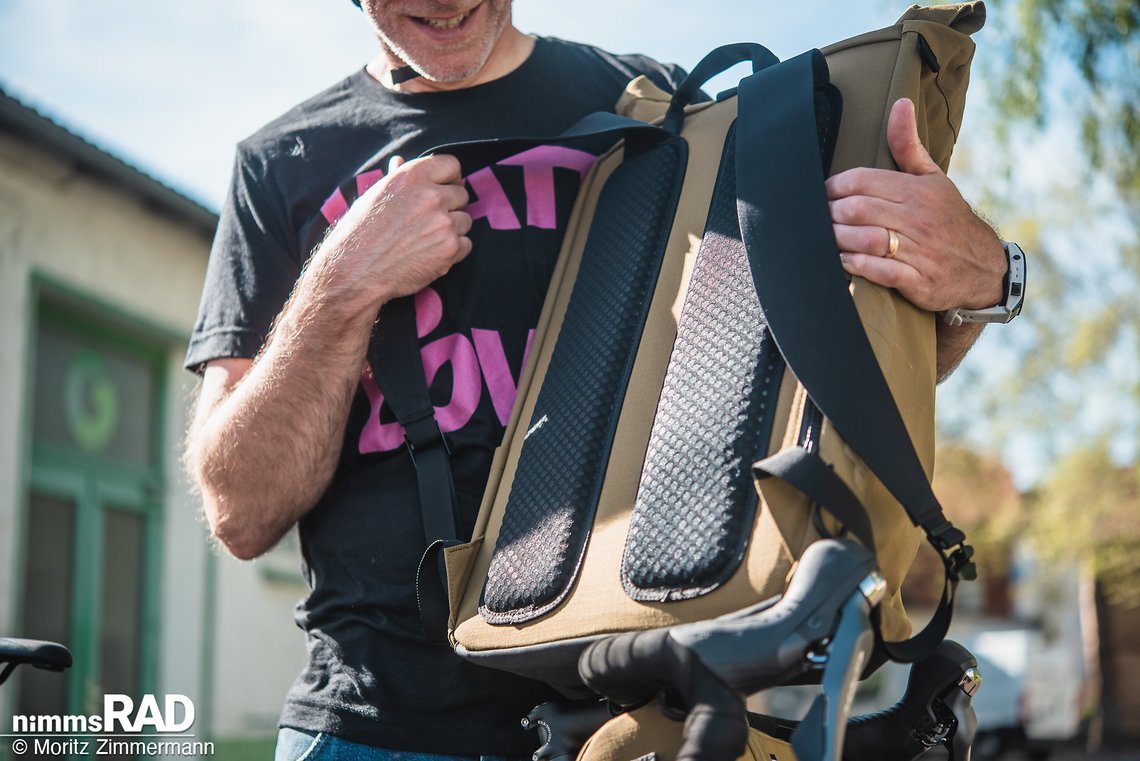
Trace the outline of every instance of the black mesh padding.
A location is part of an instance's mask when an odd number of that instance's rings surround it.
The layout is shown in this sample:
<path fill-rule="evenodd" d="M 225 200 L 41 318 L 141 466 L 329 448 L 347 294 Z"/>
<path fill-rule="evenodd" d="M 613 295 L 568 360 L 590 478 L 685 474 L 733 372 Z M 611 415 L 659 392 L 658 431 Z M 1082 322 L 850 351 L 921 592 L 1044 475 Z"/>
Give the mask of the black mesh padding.
<path fill-rule="evenodd" d="M 527 432 L 483 592 L 481 615 L 490 624 L 515 624 L 536 618 L 558 605 L 572 587 L 585 550 L 627 384 L 668 239 L 683 178 L 686 149 L 683 142 L 675 138 L 624 162 L 611 176 L 602 190 L 573 290 Z"/>
<path fill-rule="evenodd" d="M 644 601 L 688 599 L 713 590 L 736 570 L 745 552 L 757 504 L 750 465 L 766 454 L 773 423 L 773 413 L 784 365 L 770 335 L 753 284 L 751 272 L 737 220 L 734 160 L 734 130 L 726 141 L 705 232 L 684 302 L 677 335 L 651 433 L 647 454 L 622 561 L 622 583 L 630 597 Z"/>

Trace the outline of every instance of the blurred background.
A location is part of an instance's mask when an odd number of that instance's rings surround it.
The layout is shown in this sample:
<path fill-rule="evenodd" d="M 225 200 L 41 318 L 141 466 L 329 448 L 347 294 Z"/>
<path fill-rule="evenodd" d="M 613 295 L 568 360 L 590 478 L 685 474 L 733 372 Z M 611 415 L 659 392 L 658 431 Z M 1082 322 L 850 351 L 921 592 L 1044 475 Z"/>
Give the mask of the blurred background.
<path fill-rule="evenodd" d="M 296 546 L 289 540 L 258 562 L 242 564 L 212 549 L 177 461 L 194 379 L 180 367 L 236 142 L 295 103 L 354 71 L 377 53 L 367 25 L 349 0 L 200 0 L 184 3 L 0 0 L 0 635 L 57 639 L 73 648 L 77 666 L 65 676 L 21 673 L 0 692 L 0 732 L 8 732 L 12 714 L 88 713 L 110 692 L 187 694 L 197 706 L 196 736 L 215 742 L 219 759 L 268 758 L 281 700 L 303 661 L 303 639 L 291 622 L 291 608 L 304 591 Z M 964 128 L 950 173 L 976 208 L 1028 252 L 1028 303 L 1020 319 L 991 329 L 940 392 L 936 487 L 952 520 L 966 528 L 978 549 L 979 582 L 963 586 L 953 634 L 978 654 L 986 681 L 978 700 L 981 757 L 1060 754 L 1140 759 L 1140 265 L 1140 7 L 1134 0 L 993 0 L 978 45 Z M 695 3 L 678 0 L 517 0 L 514 17 L 519 28 L 692 66 L 713 46 L 747 39 L 765 43 L 781 58 L 891 23 L 905 6 L 876 0 L 774 4 L 735 0 Z M 937 598 L 935 558 L 919 555 L 906 596 L 917 617 Z M 860 690 L 861 708 L 894 701 L 906 676 L 886 668 Z M 769 708 L 795 711 L 793 696 L 771 696 Z"/>

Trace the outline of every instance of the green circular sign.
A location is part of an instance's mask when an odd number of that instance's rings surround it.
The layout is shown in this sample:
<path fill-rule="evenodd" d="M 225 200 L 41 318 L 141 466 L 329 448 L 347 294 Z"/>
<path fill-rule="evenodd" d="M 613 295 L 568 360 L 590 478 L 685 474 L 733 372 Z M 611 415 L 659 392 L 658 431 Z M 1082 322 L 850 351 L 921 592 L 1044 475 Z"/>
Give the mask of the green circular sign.
<path fill-rule="evenodd" d="M 119 407 L 118 393 L 112 380 L 107 373 L 103 356 L 90 350 L 80 350 L 75 352 L 67 367 L 64 385 L 65 409 L 69 429 L 78 447 L 89 452 L 97 452 L 106 447 L 113 437 L 117 427 Z"/>

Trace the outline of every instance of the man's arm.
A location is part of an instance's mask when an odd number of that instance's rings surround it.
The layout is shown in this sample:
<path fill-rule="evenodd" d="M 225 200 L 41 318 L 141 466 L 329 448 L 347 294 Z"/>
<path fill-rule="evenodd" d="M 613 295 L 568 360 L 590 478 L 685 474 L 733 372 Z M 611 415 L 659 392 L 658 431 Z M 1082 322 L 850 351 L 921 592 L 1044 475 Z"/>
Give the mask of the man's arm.
<path fill-rule="evenodd" d="M 213 360 L 207 365 L 186 443 L 186 465 L 201 490 L 206 516 L 216 536 L 237 558 L 250 559 L 266 551 L 308 511 L 328 486 L 339 458 L 348 411 L 359 380 L 376 313 L 388 300 L 417 292 L 442 275 L 470 252 L 470 217 L 462 209 L 469 199 L 461 181 L 459 163 L 451 156 L 436 156 L 403 164 L 394 160 L 387 176 L 357 200 L 310 259 L 257 359 Z"/>
<path fill-rule="evenodd" d="M 1006 254 L 995 231 L 971 209 L 952 182 L 933 161 L 919 140 L 913 102 L 903 99 L 894 104 L 888 122 L 888 143 L 900 171 L 860 168 L 838 174 L 826 181 L 836 237 L 845 271 L 893 289 L 919 307 L 936 312 L 955 307 L 986 308 L 1002 300 L 1002 282 L 1007 270 Z M 956 367 L 981 332 L 980 325 L 947 326 L 939 321 L 937 333 L 938 380 L 944 379 Z M 891 230 L 897 234 L 898 246 L 891 252 Z"/>
<path fill-rule="evenodd" d="M 946 379 L 958 366 L 981 334 L 984 327 L 983 323 L 967 323 L 954 327 L 948 325 L 939 319 L 936 323 L 936 351 L 937 379 L 939 383 Z"/>

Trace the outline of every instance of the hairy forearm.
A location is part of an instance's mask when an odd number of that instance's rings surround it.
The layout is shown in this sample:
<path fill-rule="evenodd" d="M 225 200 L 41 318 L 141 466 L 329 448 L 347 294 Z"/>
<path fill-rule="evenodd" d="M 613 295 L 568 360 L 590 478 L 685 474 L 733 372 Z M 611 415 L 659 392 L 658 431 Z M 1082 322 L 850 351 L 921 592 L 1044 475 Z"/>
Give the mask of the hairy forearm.
<path fill-rule="evenodd" d="M 237 557 L 253 557 L 270 548 L 316 502 L 328 486 L 338 462 L 348 415 L 377 312 L 389 299 L 416 294 L 471 252 L 470 217 L 463 209 L 469 198 L 462 181 L 460 162 L 452 156 L 438 155 L 406 162 L 393 157 L 387 175 L 362 194 L 333 228 L 311 259 L 256 360 L 219 360 L 208 365 L 187 446 L 187 463 L 202 492 L 206 514 L 216 535 Z"/>
<path fill-rule="evenodd" d="M 946 379 L 957 367 L 981 334 L 983 327 L 982 323 L 965 323 L 954 328 L 936 317 L 936 354 L 937 378 L 939 383 Z"/>
<path fill-rule="evenodd" d="M 346 419 L 359 378 L 376 307 L 355 305 L 335 288 L 330 267 L 324 262 L 305 272 L 261 352 L 244 376 L 220 398 L 198 410 L 189 440 L 190 467 L 199 484 L 208 521 L 221 542 L 237 557 L 252 558 L 266 551 L 308 511 L 327 487 L 339 458 Z"/>

